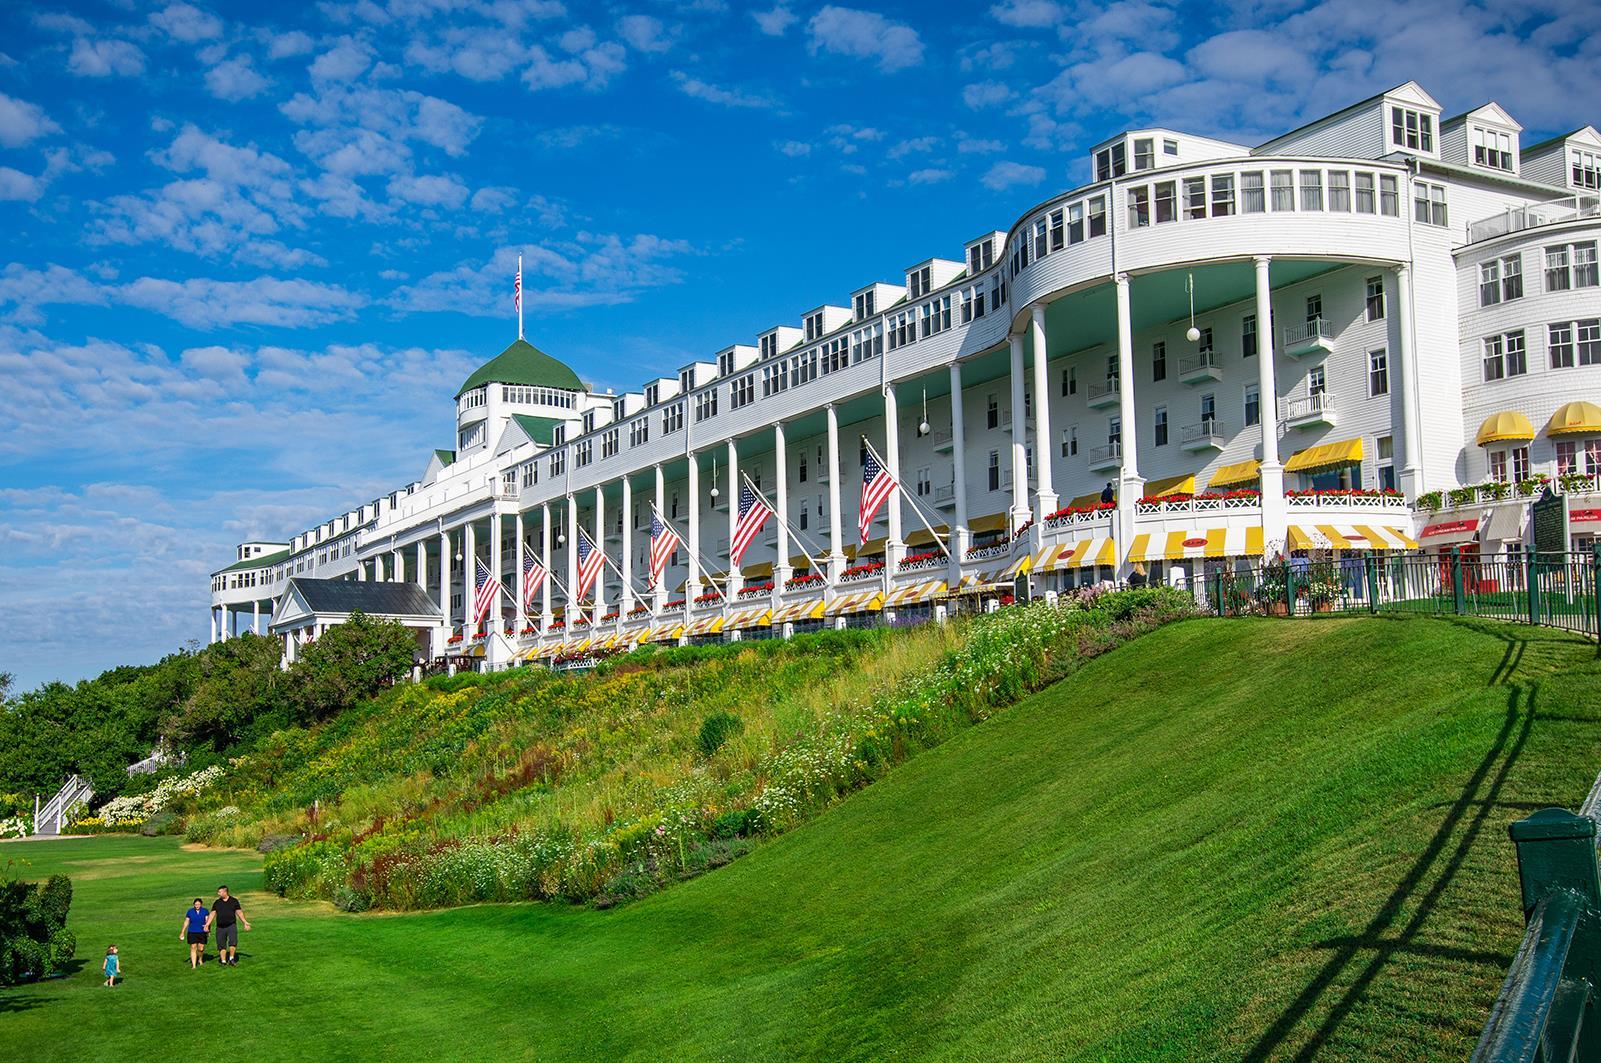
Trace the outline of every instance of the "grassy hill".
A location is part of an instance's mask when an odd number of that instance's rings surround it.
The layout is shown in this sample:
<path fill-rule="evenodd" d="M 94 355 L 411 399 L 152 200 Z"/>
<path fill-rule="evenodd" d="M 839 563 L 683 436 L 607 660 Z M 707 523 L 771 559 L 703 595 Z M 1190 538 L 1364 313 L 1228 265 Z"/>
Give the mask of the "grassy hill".
<path fill-rule="evenodd" d="M 17 1058 L 339 1059 L 424 1051 L 439 1059 L 696 1058 L 1339 1059 L 1462 1059 L 1470 1049 L 1521 934 L 1513 857 L 1503 825 L 1545 804 L 1577 805 L 1601 763 L 1595 646 L 1559 633 L 1468 621 L 1356 619 L 1191 621 L 1168 626 L 1088 663 L 1073 676 L 922 755 L 807 824 L 719 871 L 609 912 L 544 904 L 490 905 L 399 916 L 354 915 L 265 895 L 255 853 L 177 849 L 173 839 L 106 839 L 1 848 L 34 861 L 33 873 L 68 870 L 80 888 L 72 919 L 91 967 L 65 980 L 0 995 L 0 1027 Z M 182 905 L 224 875 L 244 890 L 254 929 L 239 970 L 189 972 L 174 934 Z M 98 988 L 92 958 L 116 940 L 131 974 L 124 988 Z M 208 1005 L 224 998 L 232 1010 L 221 1023 Z"/>

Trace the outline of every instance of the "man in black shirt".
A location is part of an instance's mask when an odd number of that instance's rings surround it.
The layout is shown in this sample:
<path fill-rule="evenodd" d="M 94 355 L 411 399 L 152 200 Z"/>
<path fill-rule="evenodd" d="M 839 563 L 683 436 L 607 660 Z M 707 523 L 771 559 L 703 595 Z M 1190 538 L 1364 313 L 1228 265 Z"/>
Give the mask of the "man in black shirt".
<path fill-rule="evenodd" d="M 237 965 L 238 924 L 242 924 L 245 930 L 250 930 L 251 926 L 244 914 L 240 902 L 230 894 L 228 887 L 221 885 L 218 889 L 218 898 L 212 907 L 207 926 L 208 931 L 214 924 L 221 965 Z"/>

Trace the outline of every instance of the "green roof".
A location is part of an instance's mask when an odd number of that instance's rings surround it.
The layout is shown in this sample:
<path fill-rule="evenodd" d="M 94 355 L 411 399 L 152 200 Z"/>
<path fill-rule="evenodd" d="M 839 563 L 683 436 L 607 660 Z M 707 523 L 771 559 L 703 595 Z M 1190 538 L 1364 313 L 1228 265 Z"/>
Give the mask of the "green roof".
<path fill-rule="evenodd" d="M 455 451 L 451 450 L 437 449 L 434 452 L 435 457 L 438 458 L 443 466 L 447 467 L 454 463 L 456 459 Z"/>
<path fill-rule="evenodd" d="M 283 561 L 289 558 L 292 552 L 289 548 L 278 551 L 239 561 L 213 573 L 215 575 L 233 571 L 266 567 Z"/>
<path fill-rule="evenodd" d="M 584 391 L 584 386 L 572 369 L 519 338 L 500 354 L 480 367 L 469 376 L 458 391 L 457 398 L 468 391 L 491 382 L 496 383 L 539 386 L 576 391 Z"/>
<path fill-rule="evenodd" d="M 523 430 L 534 443 L 545 446 L 551 445 L 553 428 L 563 423 L 561 419 L 555 418 L 521 414 L 514 414 L 511 419 Z"/>

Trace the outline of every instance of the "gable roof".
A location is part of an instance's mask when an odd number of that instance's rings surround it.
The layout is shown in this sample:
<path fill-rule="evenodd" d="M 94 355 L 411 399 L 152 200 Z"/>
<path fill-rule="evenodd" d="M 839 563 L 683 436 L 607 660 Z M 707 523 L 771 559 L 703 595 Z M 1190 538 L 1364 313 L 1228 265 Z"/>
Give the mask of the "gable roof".
<path fill-rule="evenodd" d="M 1601 136 L 1594 127 L 1587 125 L 1550 138 L 1522 149 L 1520 154 L 1527 155 L 1532 154 L 1575 138 L 1581 139 L 1594 144 L 1601 144 Z"/>
<path fill-rule="evenodd" d="M 424 617 L 439 618 L 440 611 L 423 588 L 413 583 L 331 579 L 316 579 L 297 577 L 290 580 L 285 592 L 285 601 L 295 596 L 310 612 L 322 614 L 348 614 L 357 611 L 376 617 Z"/>
<path fill-rule="evenodd" d="M 447 467 L 455 462 L 457 453 L 453 450 L 435 449 L 433 452 L 434 456 L 440 461 L 442 467 Z"/>
<path fill-rule="evenodd" d="M 528 438 L 532 442 L 541 446 L 551 446 L 554 428 L 564 423 L 562 419 L 556 418 L 523 414 L 513 414 L 511 420 Z"/>
<path fill-rule="evenodd" d="M 239 561 L 216 571 L 212 575 L 218 575 L 233 571 L 266 567 L 283 561 L 290 557 L 293 550 L 286 548 L 281 550 Z"/>
<path fill-rule="evenodd" d="M 1382 99 L 1394 97 L 1439 111 L 1440 105 L 1416 81 L 1409 81 L 1349 105 L 1337 111 L 1312 120 L 1287 132 L 1278 135 L 1250 150 L 1252 154 L 1264 153 L 1288 138 L 1370 107 Z"/>
<path fill-rule="evenodd" d="M 1491 122 L 1521 132 L 1524 128 L 1509 113 L 1493 100 L 1478 107 L 1449 118 L 1442 119 L 1439 124 L 1442 130 L 1464 122 L 1470 118 L 1485 122 Z"/>
<path fill-rule="evenodd" d="M 583 384 L 571 368 L 519 338 L 498 355 L 474 371 L 461 386 L 455 398 L 487 382 L 547 387 L 575 391 L 585 390 Z"/>

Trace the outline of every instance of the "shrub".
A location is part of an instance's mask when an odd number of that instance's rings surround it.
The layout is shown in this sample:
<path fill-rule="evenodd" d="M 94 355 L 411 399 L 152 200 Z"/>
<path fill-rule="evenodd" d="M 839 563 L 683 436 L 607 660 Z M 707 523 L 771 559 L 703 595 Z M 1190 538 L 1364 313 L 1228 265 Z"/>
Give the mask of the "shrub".
<path fill-rule="evenodd" d="M 744 732 L 744 723 L 739 717 L 723 711 L 719 711 L 707 716 L 703 721 L 699 731 L 698 744 L 703 755 L 709 758 L 713 756 L 729 738 Z"/>
<path fill-rule="evenodd" d="M 66 926 L 72 895 L 71 881 L 65 876 L 54 875 L 41 885 L 21 881 L 12 877 L 9 862 L 4 877 L 0 877 L 0 987 L 45 977 L 62 969 L 75 953 L 75 936 Z"/>
<path fill-rule="evenodd" d="M 755 826 L 752 815 L 747 809 L 732 809 L 718 815 L 714 821 L 711 833 L 714 838 L 726 839 L 751 834 Z"/>

